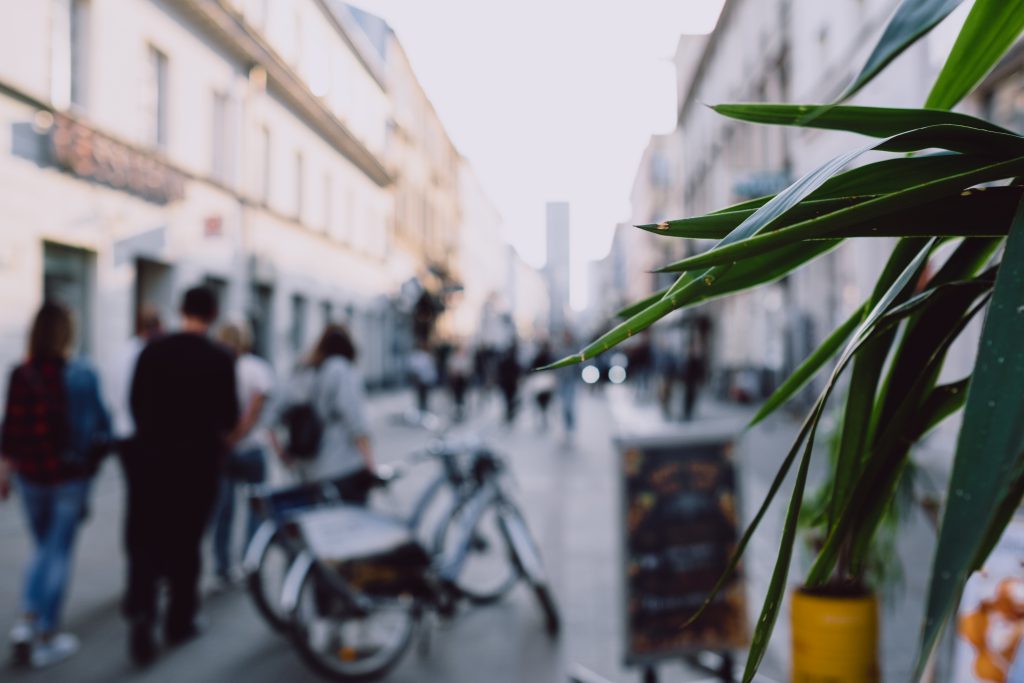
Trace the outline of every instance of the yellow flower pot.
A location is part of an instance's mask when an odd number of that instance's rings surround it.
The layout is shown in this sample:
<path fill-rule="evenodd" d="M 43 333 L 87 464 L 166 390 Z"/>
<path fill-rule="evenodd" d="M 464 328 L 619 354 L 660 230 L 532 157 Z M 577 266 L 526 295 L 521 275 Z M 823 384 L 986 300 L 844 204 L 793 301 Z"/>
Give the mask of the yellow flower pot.
<path fill-rule="evenodd" d="M 874 683 L 879 681 L 877 648 L 878 638 L 877 598 L 873 595 L 837 595 L 799 590 L 792 594 L 792 683 Z"/>

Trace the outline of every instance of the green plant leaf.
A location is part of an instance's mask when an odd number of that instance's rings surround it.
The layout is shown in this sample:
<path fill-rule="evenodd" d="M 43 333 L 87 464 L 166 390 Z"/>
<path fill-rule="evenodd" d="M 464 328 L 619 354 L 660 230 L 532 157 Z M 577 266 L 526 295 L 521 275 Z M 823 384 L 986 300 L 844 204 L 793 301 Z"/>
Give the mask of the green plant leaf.
<path fill-rule="evenodd" d="M 834 330 L 824 342 L 794 370 L 780 386 L 766 400 L 749 424 L 748 429 L 764 419 L 785 403 L 813 377 L 829 359 L 834 356 L 863 318 L 867 310 L 866 306 L 862 304 L 847 320 Z"/>
<path fill-rule="evenodd" d="M 854 203 L 857 199 L 894 192 L 918 184 L 976 168 L 989 162 L 990 157 L 942 152 L 887 159 L 856 167 L 830 178 L 817 189 L 808 195 L 807 201 L 820 201 L 831 200 Z M 667 222 L 668 228 L 693 223 L 734 228 L 775 196 L 768 196 L 730 206 L 703 216 Z M 645 224 L 636 227 L 654 232 L 663 228 L 662 224 Z"/>
<path fill-rule="evenodd" d="M 923 405 L 922 412 L 926 417 L 920 435 L 924 435 L 950 416 L 963 407 L 969 385 L 969 377 L 958 381 L 934 387 Z"/>
<path fill-rule="evenodd" d="M 853 487 L 864 447 L 870 440 L 869 429 L 877 384 L 894 338 L 894 330 L 880 330 L 860 350 L 854 363 L 844 409 L 842 432 L 838 439 L 838 447 L 827 517 L 827 531 L 831 530 Z M 878 280 L 868 303 L 875 310 L 895 282 L 914 260 L 926 256 L 924 240 L 904 239 L 898 243 Z M 907 286 L 890 298 L 890 305 L 907 295 Z M 845 562 L 841 562 L 841 578 L 845 578 Z"/>
<path fill-rule="evenodd" d="M 1005 161 L 997 162 L 969 172 L 961 173 L 877 198 L 816 218 L 806 220 L 781 229 L 727 243 L 724 241 L 711 250 L 676 262 L 662 269 L 669 272 L 698 270 L 736 262 L 751 254 L 763 253 L 769 249 L 810 239 L 831 237 L 838 231 L 851 225 L 866 222 L 895 210 L 904 210 L 919 206 L 976 184 L 1008 178 L 1024 170 L 1024 156 Z"/>
<path fill-rule="evenodd" d="M 833 233 L 830 238 L 939 236 L 988 236 L 1005 235 L 1017 204 L 1024 193 L 1024 186 L 980 188 L 961 194 L 946 196 L 918 207 L 888 212 L 863 223 L 854 224 Z M 754 212 L 746 210 L 672 221 L 652 226 L 636 226 L 658 235 L 696 239 L 720 239 Z M 771 227 L 776 230 L 810 219 L 824 216 L 834 212 L 879 197 L 866 195 L 838 199 L 806 200 L 796 206 Z"/>
<path fill-rule="evenodd" d="M 930 404 L 927 395 L 936 381 L 947 350 L 982 306 L 974 301 L 980 296 L 987 296 L 993 281 L 991 270 L 966 282 L 952 279 L 973 275 L 985 262 L 999 240 L 965 240 L 930 281 L 931 288 L 892 309 L 878 320 L 878 326 L 891 326 L 894 320 L 914 315 L 894 360 L 886 384 L 894 388 L 887 397 L 883 390 L 875 405 L 891 404 L 877 423 L 882 435 L 872 444 L 869 457 L 857 479 L 853 492 L 842 504 L 842 511 L 832 526 L 807 579 L 809 585 L 818 585 L 827 580 L 841 553 L 848 551 L 847 561 L 854 576 L 863 571 L 868 546 L 899 483 L 910 445 L 947 415 L 944 403 Z M 958 390 L 955 385 L 945 389 L 951 392 Z"/>
<path fill-rule="evenodd" d="M 796 245 L 754 257 L 729 269 L 723 269 L 722 277 L 706 286 L 691 290 L 687 298 L 668 298 L 668 292 L 656 301 L 653 295 L 625 310 L 633 311 L 627 319 L 574 355 L 541 369 L 551 369 L 581 362 L 593 357 L 645 329 L 671 311 L 684 306 L 702 302 L 775 280 L 835 246 L 839 241 L 820 240 L 811 245 Z"/>
<path fill-rule="evenodd" d="M 737 211 L 721 212 L 686 219 L 672 220 L 658 224 L 637 225 L 635 227 L 658 235 L 696 239 L 722 239 L 754 213 L 756 209 L 742 209 Z M 869 196 L 858 196 L 802 202 L 793 208 L 786 216 L 788 223 L 822 215 L 866 200 Z"/>
<path fill-rule="evenodd" d="M 739 540 L 725 569 L 705 598 L 701 606 L 682 626 L 687 627 L 701 617 L 733 575 L 752 537 L 781 487 L 798 455 L 805 440 L 816 423 L 818 415 L 817 405 L 805 419 L 794 443 L 791 447 L 777 471 L 760 506 Z"/>
<path fill-rule="evenodd" d="M 796 244 L 747 259 L 734 265 L 710 286 L 701 289 L 696 297 L 688 302 L 688 306 L 701 303 L 753 287 L 773 282 L 840 244 L 841 240 L 817 240 L 812 243 L 804 244 Z"/>
<path fill-rule="evenodd" d="M 890 108 L 858 106 L 829 106 L 808 121 L 807 115 L 818 109 L 818 105 L 804 105 L 761 103 L 718 104 L 711 108 L 721 115 L 744 121 L 761 124 L 795 126 L 845 131 L 876 137 L 888 137 L 903 132 L 933 125 L 950 124 L 1010 133 L 1011 131 L 984 120 L 964 114 L 950 112 L 938 109 Z"/>
<path fill-rule="evenodd" d="M 819 188 L 845 166 L 864 153 L 872 150 L 905 151 L 936 146 L 971 152 L 998 144 L 1003 153 L 1015 145 L 1024 148 L 1024 139 L 1017 136 L 951 125 L 938 125 L 904 133 L 838 156 L 807 174 L 766 203 L 722 240 L 713 250 L 693 258 L 711 258 L 716 264 L 699 275 L 685 273 L 668 290 L 662 299 L 624 321 L 574 355 L 558 361 L 550 367 L 560 367 L 592 358 L 646 328 L 668 313 L 696 301 L 708 298 L 708 290 L 743 256 L 751 255 L 749 244 L 762 245 L 758 240 L 773 239 L 772 247 L 797 242 L 820 230 L 813 221 L 829 220 L 831 229 L 837 229 L 866 216 L 863 212 L 850 217 L 849 213 L 874 203 L 889 202 L 873 208 L 879 211 L 891 209 L 893 204 L 903 207 L 919 204 L 938 197 L 962 183 L 970 185 L 1024 172 L 1024 157 L 985 166 L 979 169 L 917 186 L 898 195 L 882 197 L 765 235 L 753 236 Z M 720 255 L 727 250 L 729 255 L 737 253 L 737 258 L 722 259 Z"/>
<path fill-rule="evenodd" d="M 766 651 L 785 593 L 799 517 L 813 446 L 817 423 L 821 410 L 819 406 L 817 416 L 808 436 L 784 523 L 779 552 L 759 619 L 753 634 L 744 671 L 743 682 L 750 683 L 753 679 Z"/>
<path fill-rule="evenodd" d="M 935 298 L 911 319 L 892 363 L 887 384 L 890 392 L 879 400 L 889 403 L 878 424 L 886 436 L 872 444 L 869 456 L 864 459 L 884 464 L 879 474 L 875 477 L 870 496 L 862 499 L 852 524 L 853 552 L 851 570 L 856 576 L 862 573 L 868 548 L 878 524 L 899 484 L 900 477 L 908 459 L 910 446 L 928 429 L 927 400 L 937 381 L 948 349 L 986 302 L 992 285 L 991 277 L 980 278 L 969 286 L 955 287 L 947 285 L 936 289 L 943 294 Z"/>
<path fill-rule="evenodd" d="M 852 570 L 862 574 L 864 560 L 870 543 L 899 485 L 899 481 L 907 465 L 911 445 L 937 416 L 928 415 L 922 407 L 939 374 L 945 354 L 976 314 L 984 308 L 989 298 L 986 294 L 980 302 L 973 305 L 951 330 L 947 331 L 928 357 L 928 361 L 911 384 L 907 401 L 902 404 L 873 448 L 858 486 L 858 493 L 853 497 L 843 525 L 852 542 Z"/>
<path fill-rule="evenodd" d="M 808 200 L 814 200 L 855 196 L 888 194 L 919 184 L 983 166 L 991 160 L 991 155 L 985 154 L 975 155 L 950 152 L 935 152 L 890 158 L 855 167 L 829 179 L 817 190 L 808 196 Z"/>
<path fill-rule="evenodd" d="M 959 34 L 950 54 L 927 99 L 926 108 L 951 109 L 978 84 L 998 62 L 1015 41 L 1024 29 L 1024 3 L 1005 0 L 976 0 Z"/>
<path fill-rule="evenodd" d="M 884 383 L 880 390 L 871 424 L 885 423 L 908 398 L 908 391 L 934 346 L 935 339 L 941 337 L 945 330 L 950 329 L 969 307 L 976 297 L 991 289 L 994 277 L 993 268 L 978 277 L 978 273 L 1001 243 L 1001 239 L 964 239 L 928 283 L 928 289 L 912 301 L 923 302 L 920 315 L 916 315 L 909 323 Z M 943 295 L 940 301 L 931 301 L 939 294 Z M 954 294 L 950 289 L 959 289 Z"/>
<path fill-rule="evenodd" d="M 908 449 L 915 437 L 923 433 L 917 425 L 934 423 L 932 419 L 918 411 L 919 403 L 909 401 L 900 407 L 900 412 L 889 424 L 873 445 L 871 457 L 867 461 L 845 506 L 829 533 L 806 578 L 806 584 L 812 587 L 821 585 L 829 579 L 843 545 L 853 528 L 860 524 L 864 530 L 863 517 L 868 516 L 878 522 L 875 512 L 891 499 L 891 480 L 896 476 Z M 945 353 L 970 321 L 984 306 L 985 300 L 972 308 L 934 347 L 929 354 L 926 368 L 915 380 L 915 385 L 910 393 L 918 396 L 933 383 Z"/>
<path fill-rule="evenodd" d="M 977 359 L 968 393 L 931 579 L 924 630 L 919 651 L 917 672 L 921 670 L 945 622 L 955 609 L 962 589 L 977 560 L 986 531 L 997 514 L 992 502 L 1004 498 L 1011 484 L 1011 477 L 1024 446 L 1024 347 L 1021 341 L 1024 337 L 1024 206 L 1023 202 L 1011 228 L 993 291 L 992 300 L 983 326 Z"/>
<path fill-rule="evenodd" d="M 866 85 L 887 65 L 912 44 L 926 34 L 954 10 L 962 0 L 903 0 L 899 7 L 889 22 L 884 32 L 861 71 L 840 97 L 840 101 L 848 99 Z"/>
<path fill-rule="evenodd" d="M 947 176 L 959 170 L 966 170 L 981 165 L 970 155 L 947 152 L 933 152 L 887 159 L 853 168 L 828 179 L 822 186 L 808 196 L 812 199 L 835 199 L 865 195 L 885 194 L 928 180 Z M 714 211 L 710 215 L 757 209 L 770 201 L 776 195 L 769 195 L 749 200 Z M 982 157 L 990 158 L 988 154 Z"/>
<path fill-rule="evenodd" d="M 687 620 L 687 625 L 698 619 L 712 602 L 735 570 L 752 536 L 782 485 L 805 440 L 810 436 L 809 449 L 813 447 L 813 435 L 824 408 L 842 373 L 852 356 L 870 337 L 872 326 L 896 297 L 919 272 L 933 244 L 933 239 L 899 277 L 871 311 L 864 317 L 854 335 L 854 340 L 849 344 L 833 369 L 829 379 L 811 411 L 805 419 L 795 442 L 781 464 L 756 514 L 739 541 L 725 569 L 697 612 Z M 789 559 L 780 555 L 777 566 L 784 561 L 788 564 Z M 810 449 L 805 453 L 805 460 L 809 457 Z M 797 504 L 797 518 L 799 514 L 799 504 Z M 770 624 L 766 632 L 772 631 Z M 771 617 L 770 613 L 763 616 Z"/>
<path fill-rule="evenodd" d="M 1019 507 L 1024 493 L 1024 453 L 1020 453 L 1017 459 L 1017 466 L 1013 475 L 1009 478 L 1011 483 L 1002 498 L 996 502 L 996 511 L 991 521 L 982 534 L 982 541 L 971 567 L 972 572 L 982 568 L 985 561 L 1002 535 L 1005 528 Z"/>
<path fill-rule="evenodd" d="M 637 302 L 623 308 L 616 312 L 615 317 L 622 318 L 628 318 L 635 315 L 656 302 L 663 297 L 669 288 L 664 288 Z"/>

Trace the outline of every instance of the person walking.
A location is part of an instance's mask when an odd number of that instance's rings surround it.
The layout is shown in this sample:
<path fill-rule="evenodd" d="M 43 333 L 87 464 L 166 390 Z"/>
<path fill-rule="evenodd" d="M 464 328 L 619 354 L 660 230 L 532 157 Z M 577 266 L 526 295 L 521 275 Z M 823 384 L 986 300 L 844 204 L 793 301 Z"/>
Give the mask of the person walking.
<path fill-rule="evenodd" d="M 128 561 L 128 583 L 123 609 L 130 624 L 129 653 L 137 665 L 149 664 L 156 655 L 155 633 L 158 581 L 166 578 L 170 599 L 163 623 L 164 644 L 172 647 L 200 634 L 195 620 L 199 603 L 198 584 L 201 569 L 200 542 L 215 502 L 230 435 L 238 423 L 239 414 L 234 360 L 229 352 L 207 338 L 208 330 L 217 317 L 217 299 L 210 289 L 198 287 L 186 291 L 181 305 L 182 329 L 151 342 L 140 354 L 133 379 L 130 402 L 136 429 L 135 439 L 122 451 L 128 491 L 125 539 Z"/>
<path fill-rule="evenodd" d="M 145 346 L 163 333 L 163 327 L 157 307 L 148 304 L 141 307 L 138 314 L 135 334 L 125 341 L 117 356 L 117 364 L 113 380 L 112 415 L 115 438 L 121 441 L 127 441 L 133 436 L 135 429 L 131 414 L 130 401 L 131 386 L 138 357 Z"/>
<path fill-rule="evenodd" d="M 13 473 L 35 548 L 22 585 L 22 613 L 10 634 L 16 663 L 44 667 L 72 656 L 80 646 L 76 637 L 59 630 L 61 613 L 70 578 L 73 546 L 77 531 L 86 514 L 91 480 L 111 436 L 110 418 L 101 398 L 99 380 L 93 368 L 81 360 L 70 360 L 74 325 L 67 309 L 57 303 L 45 303 L 36 315 L 31 328 L 27 358 L 10 374 L 0 446 L 0 500 L 9 497 Z"/>
<path fill-rule="evenodd" d="M 460 423 L 465 417 L 466 393 L 468 389 L 473 371 L 473 360 L 472 356 L 464 343 L 460 343 L 453 350 L 447 369 L 447 377 L 454 407 L 454 420 Z"/>
<path fill-rule="evenodd" d="M 281 400 L 277 401 L 272 424 L 283 424 L 288 432 L 299 436 L 313 432 L 318 433 L 318 442 L 314 444 L 304 443 L 301 454 L 294 453 L 294 446 L 282 445 L 275 436 L 273 442 L 282 460 L 298 469 L 302 478 L 338 480 L 352 474 L 353 488 L 338 491 L 347 502 L 360 503 L 365 501 L 367 489 L 358 483 L 366 481 L 358 475 L 373 469 L 374 463 L 366 413 L 365 383 L 355 364 L 357 352 L 347 328 L 339 324 L 330 324 L 325 329 L 309 358 L 298 368 Z M 316 429 L 311 429 L 296 422 L 307 423 L 316 422 Z"/>
<path fill-rule="evenodd" d="M 518 394 L 520 375 L 521 370 L 518 357 L 518 345 L 513 342 L 502 354 L 498 363 L 497 372 L 497 381 L 505 402 L 505 422 L 509 427 L 514 423 L 518 407 Z"/>
<path fill-rule="evenodd" d="M 245 323 L 229 323 L 220 328 L 216 337 L 235 357 L 235 369 L 238 404 L 241 410 L 241 419 L 228 439 L 232 445 L 221 480 L 212 523 L 212 534 L 216 575 L 223 586 L 230 585 L 234 580 L 231 542 L 235 508 L 235 489 L 238 484 L 257 484 L 265 481 L 267 464 L 265 454 L 268 445 L 266 431 L 261 419 L 269 395 L 273 385 L 273 371 L 266 361 L 251 353 L 251 335 Z M 246 543 L 250 540 L 255 530 L 257 519 L 250 508 L 246 529 Z"/>
<path fill-rule="evenodd" d="M 424 342 L 417 345 L 416 349 L 411 352 L 408 359 L 408 368 L 415 389 L 417 410 L 421 419 L 429 412 L 429 397 L 431 389 L 437 382 L 438 378 L 437 365 L 435 359 L 429 350 L 427 344 Z"/>
<path fill-rule="evenodd" d="M 549 371 L 533 373 L 531 382 L 534 393 L 534 397 L 540 417 L 540 426 L 543 431 L 548 430 L 548 409 L 556 388 L 556 381 L 554 375 Z M 545 338 L 540 344 L 537 352 L 533 359 L 532 364 L 533 369 L 540 368 L 550 364 L 555 360 L 550 342 Z"/>
<path fill-rule="evenodd" d="M 578 378 L 578 373 L 574 365 L 556 370 L 556 390 L 562 410 L 565 435 L 565 445 L 570 446 L 574 443 L 576 422 L 576 390 Z M 577 352 L 576 346 L 572 333 L 567 329 L 562 332 L 558 357 L 565 357 Z"/>

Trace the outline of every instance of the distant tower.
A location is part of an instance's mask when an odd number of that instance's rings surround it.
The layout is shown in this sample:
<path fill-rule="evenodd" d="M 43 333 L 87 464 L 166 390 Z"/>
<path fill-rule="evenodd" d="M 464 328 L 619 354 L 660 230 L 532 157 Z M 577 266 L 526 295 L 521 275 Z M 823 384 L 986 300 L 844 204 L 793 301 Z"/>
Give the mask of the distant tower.
<path fill-rule="evenodd" d="M 556 334 L 567 324 L 566 313 L 568 308 L 570 280 L 570 261 L 569 204 L 565 202 L 549 202 L 546 206 L 547 252 L 547 261 L 545 269 L 550 299 L 550 334 Z"/>

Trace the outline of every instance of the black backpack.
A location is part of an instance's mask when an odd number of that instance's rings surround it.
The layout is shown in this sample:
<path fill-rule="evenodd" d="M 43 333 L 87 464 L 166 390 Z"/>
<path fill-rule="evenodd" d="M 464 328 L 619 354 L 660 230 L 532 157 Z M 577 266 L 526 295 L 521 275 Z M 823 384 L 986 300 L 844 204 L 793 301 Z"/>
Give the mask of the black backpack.
<path fill-rule="evenodd" d="M 310 460 L 316 457 L 319 451 L 324 425 L 314 406 L 310 401 L 293 405 L 286 409 L 280 418 L 287 434 L 287 442 L 285 446 L 285 451 L 290 457 L 300 460 Z"/>

